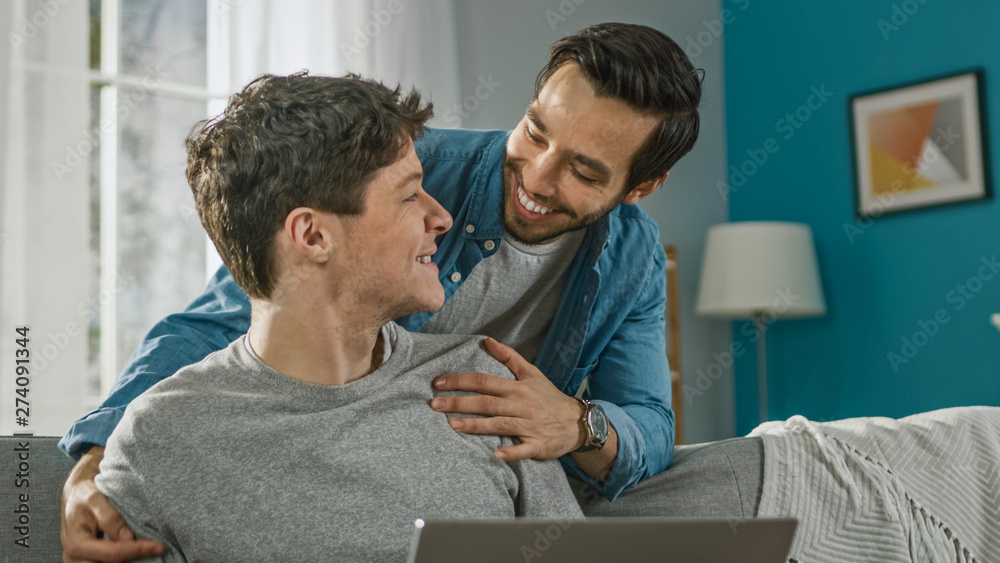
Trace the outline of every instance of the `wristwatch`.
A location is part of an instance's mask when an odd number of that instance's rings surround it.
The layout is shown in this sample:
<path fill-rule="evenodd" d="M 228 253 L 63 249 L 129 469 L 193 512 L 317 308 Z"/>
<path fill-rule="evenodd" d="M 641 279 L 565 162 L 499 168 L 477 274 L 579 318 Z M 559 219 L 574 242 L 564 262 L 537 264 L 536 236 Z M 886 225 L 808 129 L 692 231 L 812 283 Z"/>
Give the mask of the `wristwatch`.
<path fill-rule="evenodd" d="M 586 436 L 585 440 L 581 446 L 573 452 L 585 452 L 600 449 L 603 447 L 608 438 L 609 432 L 609 424 L 604 409 L 599 405 L 583 399 L 577 398 L 585 409 L 581 420 Z"/>

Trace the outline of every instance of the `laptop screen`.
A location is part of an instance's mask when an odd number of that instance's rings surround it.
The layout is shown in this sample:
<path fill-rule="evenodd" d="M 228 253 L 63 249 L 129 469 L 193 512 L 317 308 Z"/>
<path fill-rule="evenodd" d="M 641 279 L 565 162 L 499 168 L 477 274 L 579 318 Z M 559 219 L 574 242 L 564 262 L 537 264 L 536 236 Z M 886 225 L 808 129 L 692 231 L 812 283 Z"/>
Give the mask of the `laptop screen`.
<path fill-rule="evenodd" d="M 689 519 L 667 518 L 592 518 L 577 520 L 524 518 L 511 520 L 454 521 L 417 521 L 410 563 L 499 563 L 540 561 L 546 563 L 578 563 L 586 561 L 628 561 L 632 563 L 675 561 L 687 563 L 730 563 L 736 561 L 748 563 L 782 563 L 786 561 L 797 524 L 795 519 Z"/>

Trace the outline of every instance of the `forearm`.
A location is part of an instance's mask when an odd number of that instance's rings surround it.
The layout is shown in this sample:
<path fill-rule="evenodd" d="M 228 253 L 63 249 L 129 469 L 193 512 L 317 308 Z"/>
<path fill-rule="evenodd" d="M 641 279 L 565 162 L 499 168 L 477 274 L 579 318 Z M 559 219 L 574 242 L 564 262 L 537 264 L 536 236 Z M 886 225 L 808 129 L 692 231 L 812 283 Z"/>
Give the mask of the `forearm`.
<path fill-rule="evenodd" d="M 580 468 L 589 476 L 598 481 L 604 481 L 607 477 L 611 470 L 617 457 L 618 449 L 618 439 L 617 432 L 612 425 L 610 428 L 607 440 L 602 448 L 586 452 L 573 452 L 570 454 L 572 458 Z"/>
<path fill-rule="evenodd" d="M 646 278 L 637 293 L 637 297 L 601 352 L 587 385 L 589 400 L 602 406 L 610 424 L 616 432 L 617 448 L 610 470 L 603 474 L 603 479 L 589 482 L 611 501 L 621 492 L 668 467 L 672 456 L 674 431 L 669 372 L 664 339 L 665 279 L 662 271 L 666 261 L 659 246 L 658 252 Z M 574 455 L 566 464 L 570 470 L 585 480 L 594 478 Z"/>
<path fill-rule="evenodd" d="M 641 481 L 659 473 L 669 465 L 673 452 L 673 431 L 672 416 L 668 409 L 665 414 L 661 409 L 630 405 L 624 408 L 605 401 L 596 400 L 606 411 L 616 442 L 613 450 L 602 452 L 610 447 L 607 443 L 601 452 L 605 455 L 614 454 L 612 462 L 602 468 L 608 470 L 597 475 L 587 464 L 587 459 L 580 463 L 580 454 L 566 455 L 561 460 L 566 470 L 592 486 L 611 502 L 623 491 L 634 486 Z"/>

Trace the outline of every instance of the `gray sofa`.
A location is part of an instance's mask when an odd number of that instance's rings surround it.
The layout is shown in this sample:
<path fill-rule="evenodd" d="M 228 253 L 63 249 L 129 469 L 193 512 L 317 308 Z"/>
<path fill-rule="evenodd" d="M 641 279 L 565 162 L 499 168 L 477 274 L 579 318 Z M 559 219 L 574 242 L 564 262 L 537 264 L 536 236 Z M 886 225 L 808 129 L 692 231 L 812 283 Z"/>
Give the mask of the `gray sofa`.
<path fill-rule="evenodd" d="M 57 449 L 58 437 L 19 437 L 1 436 L 0 444 L 0 504 L 3 508 L 0 512 L 0 562 L 9 563 L 60 562 L 62 553 L 60 538 L 60 501 L 62 485 L 75 462 Z M 26 542 L 29 547 L 24 548 L 14 542 L 21 538 L 21 531 L 28 531 Z M 27 526 L 22 525 L 18 520 L 27 515 Z M 26 495 L 28 503 L 20 503 L 20 495 Z M 24 509 L 23 504 L 27 506 L 27 514 L 17 512 L 18 508 Z M 20 451 L 26 443 L 28 452 Z"/>
<path fill-rule="evenodd" d="M 733 469 L 733 460 L 750 455 L 760 446 L 759 440 L 734 439 L 706 444 L 678 447 L 670 470 L 640 484 L 610 503 L 588 486 L 575 479 L 569 480 L 587 516 L 643 516 L 745 518 L 754 516 L 758 499 L 761 473 L 748 474 L 743 466 L 739 472 Z M 62 486 L 74 463 L 57 448 L 58 437 L 22 437 L 0 436 L 0 515 L 0 563 L 60 562 L 62 551 L 60 539 L 60 502 Z M 21 494 L 28 494 L 27 548 L 14 544 L 20 537 L 18 518 L 19 498 Z M 23 446 L 27 442 L 27 460 L 19 460 Z M 18 465 L 27 462 L 26 471 Z M 712 482 L 712 487 L 701 486 Z M 17 473 L 28 474 L 19 478 Z"/>

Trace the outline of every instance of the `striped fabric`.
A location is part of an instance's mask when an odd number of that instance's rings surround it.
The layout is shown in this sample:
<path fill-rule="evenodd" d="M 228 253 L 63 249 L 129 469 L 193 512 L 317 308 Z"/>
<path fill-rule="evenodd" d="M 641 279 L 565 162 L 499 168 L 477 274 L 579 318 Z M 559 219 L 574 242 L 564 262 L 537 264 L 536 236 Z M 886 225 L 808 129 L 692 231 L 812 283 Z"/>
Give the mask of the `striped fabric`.
<path fill-rule="evenodd" d="M 897 420 L 885 418 L 861 418 L 816 424 L 798 415 L 783 422 L 767 422 L 750 434 L 762 437 L 765 453 L 764 484 L 758 517 L 797 517 L 800 522 L 788 561 L 808 563 L 832 562 L 962 562 L 1000 562 L 1000 407 L 962 407 L 924 413 Z"/>

